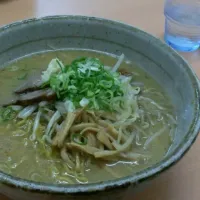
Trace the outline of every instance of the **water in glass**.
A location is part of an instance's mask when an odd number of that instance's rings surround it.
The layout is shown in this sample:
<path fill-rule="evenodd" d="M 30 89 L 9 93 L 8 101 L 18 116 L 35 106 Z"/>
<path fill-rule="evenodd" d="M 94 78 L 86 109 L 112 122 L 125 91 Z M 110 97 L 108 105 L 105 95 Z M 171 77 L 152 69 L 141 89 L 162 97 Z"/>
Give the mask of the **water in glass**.
<path fill-rule="evenodd" d="M 165 7 L 164 11 L 165 17 L 165 40 L 169 45 L 178 50 L 183 51 L 192 51 L 197 50 L 200 46 L 200 0 L 166 0 L 165 3 Z"/>

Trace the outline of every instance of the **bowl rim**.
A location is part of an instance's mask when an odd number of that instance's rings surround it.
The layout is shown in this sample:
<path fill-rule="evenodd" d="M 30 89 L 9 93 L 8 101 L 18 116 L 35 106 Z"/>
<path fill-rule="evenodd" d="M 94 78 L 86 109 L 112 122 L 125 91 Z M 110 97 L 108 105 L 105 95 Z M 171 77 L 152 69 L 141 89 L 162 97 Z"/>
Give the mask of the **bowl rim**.
<path fill-rule="evenodd" d="M 15 22 L 4 26 L 0 27 L 0 32 L 11 29 L 16 26 L 25 25 L 43 20 L 49 20 L 47 21 L 63 19 L 70 20 L 89 20 L 93 22 L 103 23 L 107 25 L 113 25 L 134 32 L 145 35 L 150 39 L 156 42 L 160 46 L 165 49 L 168 54 L 173 56 L 178 63 L 181 63 L 184 68 L 188 74 L 194 87 L 195 99 L 194 109 L 195 107 L 195 116 L 188 132 L 186 136 L 183 140 L 181 144 L 177 147 L 172 156 L 157 163 L 143 170 L 132 175 L 110 181 L 105 181 L 94 183 L 87 184 L 83 185 L 82 184 L 68 185 L 49 184 L 45 183 L 40 183 L 19 178 L 9 175 L 0 171 L 0 183 L 12 187 L 16 187 L 20 189 L 27 190 L 31 192 L 35 192 L 57 194 L 69 194 L 88 193 L 99 192 L 121 187 L 127 187 L 130 185 L 137 185 L 137 184 L 153 177 L 166 170 L 173 165 L 177 163 L 185 154 L 190 148 L 196 139 L 198 135 L 200 128 L 200 107 L 199 103 L 200 95 L 200 87 L 198 79 L 196 75 L 186 60 L 170 47 L 168 46 L 162 41 L 151 34 L 147 33 L 142 30 L 132 26 L 118 21 L 102 18 L 89 16 L 75 15 L 56 15 L 52 16 L 48 16 L 36 18 L 32 18 Z M 192 134 L 188 137 L 187 137 L 190 132 Z"/>

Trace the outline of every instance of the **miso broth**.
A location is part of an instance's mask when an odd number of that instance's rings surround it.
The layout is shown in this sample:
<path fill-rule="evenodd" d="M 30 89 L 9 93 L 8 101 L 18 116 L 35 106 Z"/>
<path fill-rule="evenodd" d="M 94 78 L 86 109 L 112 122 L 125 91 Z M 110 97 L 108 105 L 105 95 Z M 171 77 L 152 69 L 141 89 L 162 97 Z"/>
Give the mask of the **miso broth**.
<path fill-rule="evenodd" d="M 30 136 L 33 130 L 36 113 L 26 119 L 16 120 L 17 114 L 13 120 L 5 120 L 0 123 L 0 170 L 11 175 L 25 179 L 39 182 L 65 184 L 90 183 L 110 180 L 127 176 L 142 170 L 162 160 L 168 151 L 173 140 L 173 136 L 176 128 L 176 117 L 173 111 L 173 107 L 169 99 L 159 84 L 143 71 L 132 63 L 128 62 L 123 62 L 120 67 L 120 73 L 124 75 L 128 74 L 132 74 L 132 80 L 131 84 L 133 88 L 140 87 L 140 92 L 136 95 L 136 100 L 138 105 L 137 116 L 134 122 L 130 124 L 125 128 L 119 128 L 129 121 L 113 122 L 113 119 L 107 119 L 106 116 L 101 116 L 99 120 L 109 124 L 111 121 L 118 132 L 121 130 L 128 139 L 129 133 L 133 134 L 131 146 L 128 151 L 120 152 L 120 156 L 116 158 L 116 150 L 119 145 L 123 146 L 123 140 L 118 138 L 119 143 L 116 145 L 116 141 L 110 137 L 111 150 L 107 147 L 103 145 L 97 145 L 105 154 L 108 150 L 112 151 L 114 156 L 108 156 L 107 158 L 97 159 L 95 157 L 84 152 L 80 152 L 79 148 L 74 149 L 70 146 L 70 160 L 75 163 L 71 165 L 61 158 L 59 147 L 52 147 L 48 142 L 44 142 L 41 135 L 45 133 L 47 123 L 41 120 L 41 130 L 37 130 L 37 139 L 31 141 Z M 56 57 L 65 64 L 69 64 L 78 57 L 93 57 L 97 58 L 106 66 L 114 66 L 117 61 L 115 57 L 101 53 L 86 51 L 59 51 L 55 52 L 51 52 L 34 55 L 17 60 L 5 68 L 0 71 L 0 82 L 1 86 L 0 93 L 0 105 L 9 101 L 14 97 L 13 91 L 19 86 L 28 80 L 31 75 L 39 76 L 43 70 L 45 71 L 50 61 Z M 93 137 L 97 137 L 95 131 L 90 131 L 94 135 L 87 139 L 87 143 Z M 81 166 L 77 167 L 79 160 Z M 92 111 L 88 114 L 92 116 Z M 83 146 L 89 144 L 81 144 Z"/>

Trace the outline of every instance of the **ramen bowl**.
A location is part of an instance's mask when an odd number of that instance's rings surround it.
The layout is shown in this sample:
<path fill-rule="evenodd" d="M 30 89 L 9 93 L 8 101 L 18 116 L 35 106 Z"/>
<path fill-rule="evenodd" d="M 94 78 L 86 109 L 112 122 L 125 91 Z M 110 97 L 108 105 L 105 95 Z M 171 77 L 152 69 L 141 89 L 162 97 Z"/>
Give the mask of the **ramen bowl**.
<path fill-rule="evenodd" d="M 3 66 L 7 63 L 24 56 L 42 52 L 52 51 L 64 49 L 84 49 L 98 51 L 120 56 L 123 52 L 129 60 L 134 62 L 156 80 L 166 92 L 170 98 L 177 116 L 178 125 L 172 146 L 166 156 L 159 162 L 146 169 L 123 178 L 95 183 L 87 184 L 65 185 L 61 185 L 41 183 L 25 180 L 0 172 L 0 193 L 4 194 L 10 198 L 22 200 L 27 199 L 47 199 L 119 199 L 123 198 L 127 188 L 133 189 L 137 187 L 141 187 L 151 179 L 175 164 L 181 159 L 194 142 L 198 134 L 200 125 L 199 117 L 200 115 L 199 105 L 200 91 L 198 80 L 191 68 L 182 57 L 173 50 L 158 39 L 145 32 L 131 26 L 118 22 L 93 17 L 77 16 L 51 16 L 43 18 L 31 19 L 14 23 L 0 28 L 0 66 Z"/>

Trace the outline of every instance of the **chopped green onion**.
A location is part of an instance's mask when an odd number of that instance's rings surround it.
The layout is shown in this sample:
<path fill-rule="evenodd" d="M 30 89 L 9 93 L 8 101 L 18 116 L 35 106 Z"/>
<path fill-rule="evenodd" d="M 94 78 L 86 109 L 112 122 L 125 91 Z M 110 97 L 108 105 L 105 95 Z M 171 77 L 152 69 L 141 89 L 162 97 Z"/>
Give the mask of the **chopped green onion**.
<path fill-rule="evenodd" d="M 80 106 L 83 107 L 87 106 L 89 104 L 89 100 L 87 98 L 83 98 L 80 102 Z"/>
<path fill-rule="evenodd" d="M 6 121 L 14 119 L 16 115 L 16 113 L 11 107 L 7 107 L 5 108 L 1 108 L 0 113 L 0 121 Z"/>
<path fill-rule="evenodd" d="M 72 103 L 75 109 L 83 107 L 87 104 L 87 108 L 90 109 L 102 110 L 113 111 L 117 106 L 119 109 L 125 100 L 126 87 L 129 82 L 123 83 L 121 76 L 118 72 L 114 72 L 104 67 L 103 63 L 101 63 L 99 59 L 95 58 L 86 57 L 82 57 L 73 61 L 70 65 L 65 66 L 57 59 L 52 59 L 55 61 L 51 61 L 48 68 L 43 74 L 48 74 L 49 80 L 47 77 L 46 85 L 52 88 L 56 92 L 58 100 L 63 102 L 68 101 Z M 113 104 L 113 99 L 119 96 L 119 101 Z M 122 61 L 117 64 L 118 68 Z M 52 73 L 48 73 L 48 69 Z M 54 62 L 56 61 L 56 65 Z"/>
<path fill-rule="evenodd" d="M 133 89 L 133 90 L 135 94 L 139 94 L 141 90 L 140 87 L 136 87 L 134 88 Z"/>
<path fill-rule="evenodd" d="M 62 72 L 64 72 L 63 68 L 59 60 L 57 58 L 56 61 Z"/>
<path fill-rule="evenodd" d="M 25 80 L 27 78 L 28 74 L 27 72 L 26 72 L 22 74 L 16 79 L 21 80 Z"/>
<path fill-rule="evenodd" d="M 17 66 L 11 66 L 10 68 L 9 66 L 9 71 L 16 71 L 20 68 Z"/>
<path fill-rule="evenodd" d="M 87 143 L 87 138 L 79 134 L 75 133 L 73 134 L 72 135 L 72 141 L 78 144 L 82 145 L 86 145 Z"/>

